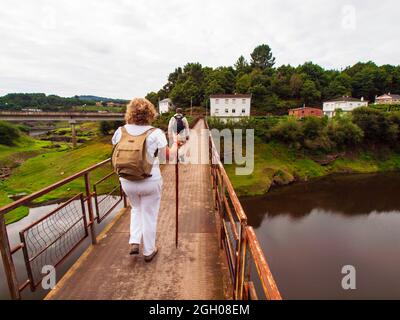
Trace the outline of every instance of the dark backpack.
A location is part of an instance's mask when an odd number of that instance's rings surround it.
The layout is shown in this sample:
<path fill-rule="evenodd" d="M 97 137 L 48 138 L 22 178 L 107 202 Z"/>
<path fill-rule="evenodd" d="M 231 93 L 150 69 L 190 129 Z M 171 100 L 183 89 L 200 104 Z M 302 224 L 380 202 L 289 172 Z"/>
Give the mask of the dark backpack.
<path fill-rule="evenodd" d="M 177 115 L 173 117 L 176 119 L 176 130 L 177 134 L 180 134 L 184 129 L 185 131 L 185 126 L 183 120 L 183 116 L 179 115 Z"/>

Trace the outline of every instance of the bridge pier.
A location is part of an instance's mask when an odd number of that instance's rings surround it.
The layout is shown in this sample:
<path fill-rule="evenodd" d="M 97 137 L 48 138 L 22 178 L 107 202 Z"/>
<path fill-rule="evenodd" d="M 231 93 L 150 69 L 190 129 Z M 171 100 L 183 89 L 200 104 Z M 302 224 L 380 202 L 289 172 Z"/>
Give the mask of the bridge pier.
<path fill-rule="evenodd" d="M 76 148 L 77 144 L 76 129 L 76 124 L 77 124 L 76 120 L 70 120 L 69 123 L 71 125 L 71 129 L 72 139 L 73 148 Z"/>

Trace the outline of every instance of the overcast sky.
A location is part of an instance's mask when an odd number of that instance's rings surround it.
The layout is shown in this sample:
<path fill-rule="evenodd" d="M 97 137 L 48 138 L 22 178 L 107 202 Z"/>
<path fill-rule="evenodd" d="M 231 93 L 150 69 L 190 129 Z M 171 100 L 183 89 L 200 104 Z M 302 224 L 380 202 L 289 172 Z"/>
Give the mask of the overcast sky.
<path fill-rule="evenodd" d="M 0 0 L 0 95 L 12 92 L 42 92 L 68 96 L 87 94 L 126 99 L 160 89 L 166 82 L 169 73 L 188 62 L 198 62 L 211 67 L 233 64 L 242 53 L 247 58 L 256 45 L 266 43 L 270 45 L 277 60 L 277 65 L 286 64 L 298 65 L 306 61 L 312 61 L 328 68 L 342 68 L 360 61 L 372 60 L 379 64 L 400 64 L 399 18 L 400 4 L 399 0 L 241 0 L 163 0 L 33 0 Z"/>

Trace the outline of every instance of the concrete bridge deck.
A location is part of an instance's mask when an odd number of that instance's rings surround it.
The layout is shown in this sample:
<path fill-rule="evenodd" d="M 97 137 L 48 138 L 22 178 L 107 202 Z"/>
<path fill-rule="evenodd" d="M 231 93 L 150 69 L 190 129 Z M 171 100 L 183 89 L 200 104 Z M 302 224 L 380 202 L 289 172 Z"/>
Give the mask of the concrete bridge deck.
<path fill-rule="evenodd" d="M 85 253 L 59 282 L 56 288 L 49 293 L 46 299 L 217 299 L 229 298 L 228 282 L 223 251 L 220 251 L 210 179 L 209 165 L 180 165 L 180 215 L 179 248 L 175 249 L 175 166 L 166 164 L 163 169 L 163 192 L 160 213 L 158 222 L 157 243 L 160 249 L 159 254 L 151 263 L 145 263 L 142 255 L 132 257 L 128 253 L 129 223 L 129 209 L 121 212 L 113 223 L 100 235 L 98 244 L 89 248 Z M 199 130 L 205 126 L 201 120 L 193 130 Z M 200 141 L 201 147 L 205 147 L 206 139 Z"/>

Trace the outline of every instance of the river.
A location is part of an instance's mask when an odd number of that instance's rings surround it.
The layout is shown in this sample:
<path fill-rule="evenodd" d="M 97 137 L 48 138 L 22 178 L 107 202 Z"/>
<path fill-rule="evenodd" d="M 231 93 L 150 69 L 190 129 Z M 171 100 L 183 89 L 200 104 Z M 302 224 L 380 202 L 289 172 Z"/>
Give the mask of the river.
<path fill-rule="evenodd" d="M 400 299 L 400 194 L 400 173 L 387 173 L 387 174 L 332 176 L 317 180 L 274 189 L 264 197 L 240 198 L 241 202 L 248 216 L 249 222 L 255 229 L 283 298 L 288 299 Z M 355 266 L 355 290 L 344 290 L 342 286 L 342 268 L 347 265 Z"/>

